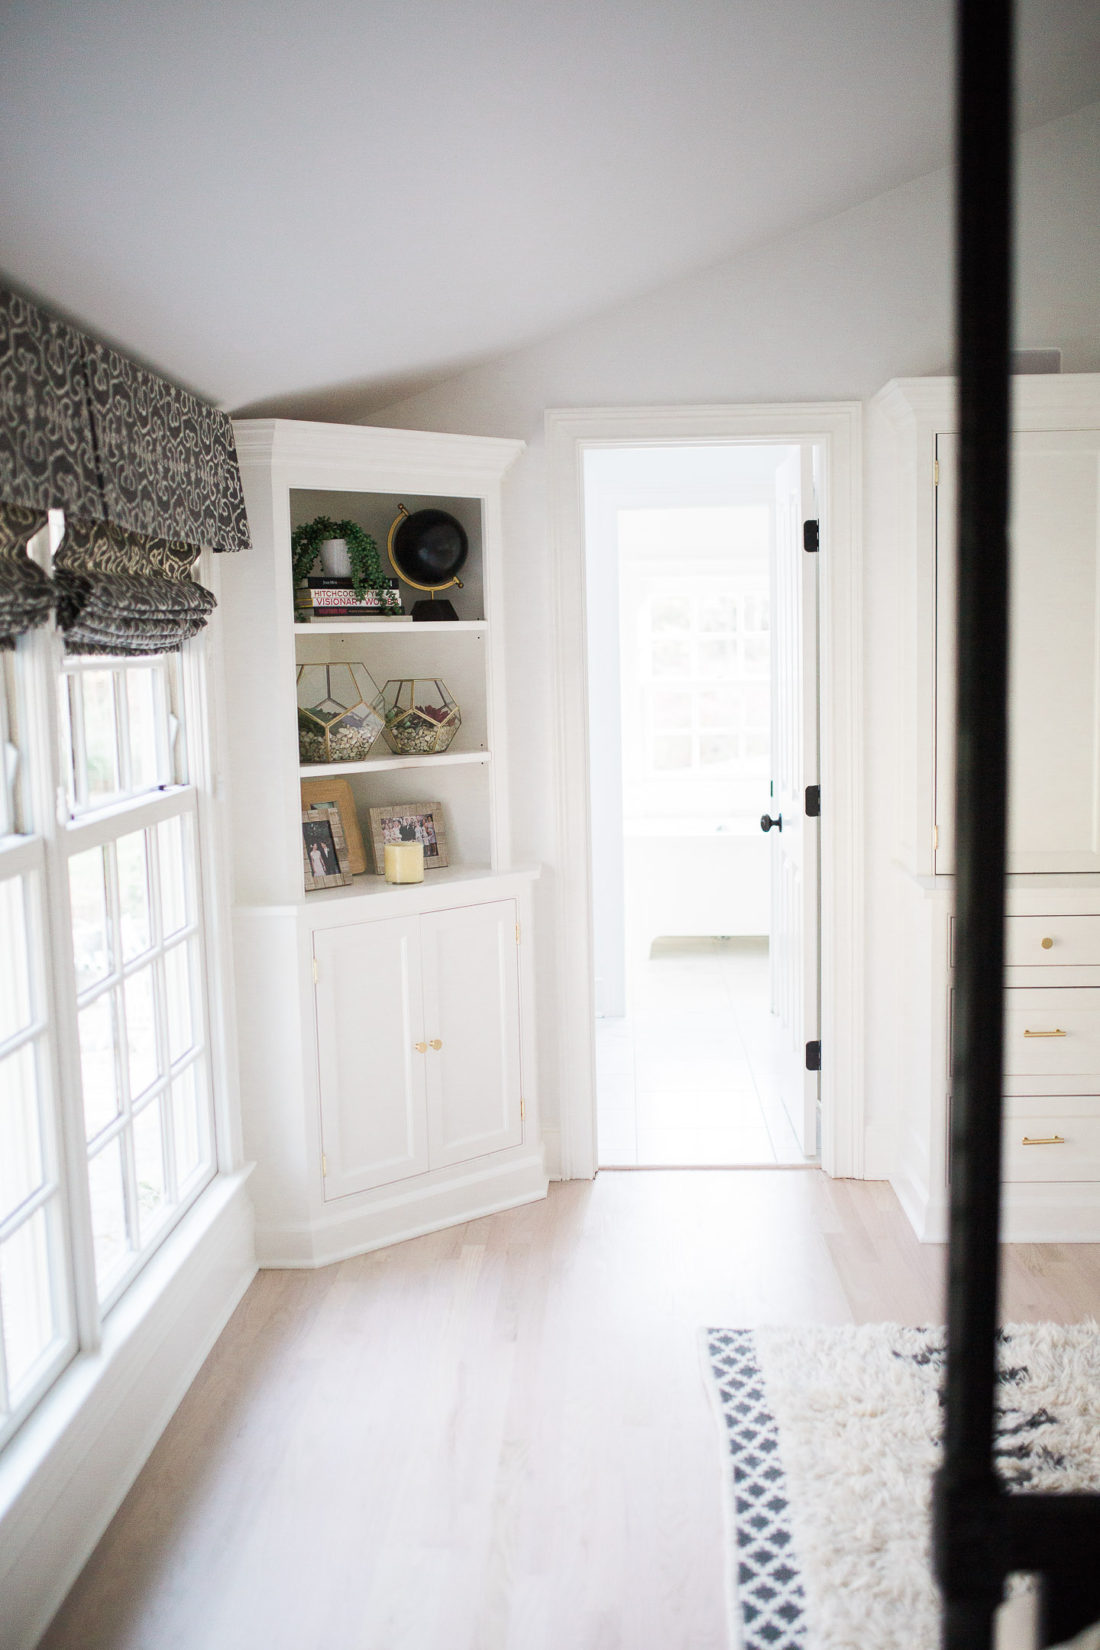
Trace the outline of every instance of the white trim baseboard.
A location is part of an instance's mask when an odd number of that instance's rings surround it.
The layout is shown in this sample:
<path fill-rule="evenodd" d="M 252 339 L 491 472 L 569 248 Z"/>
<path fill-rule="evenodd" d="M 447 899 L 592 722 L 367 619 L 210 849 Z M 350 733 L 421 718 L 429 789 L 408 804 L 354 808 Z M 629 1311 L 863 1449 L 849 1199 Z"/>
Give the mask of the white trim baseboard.
<path fill-rule="evenodd" d="M 8 1447 L 0 1464 L 0 1599 L 0 1650 L 33 1650 L 140 1471 L 255 1274 L 252 1207 L 244 1170 L 218 1178 L 152 1259 L 107 1320 L 101 1345 L 96 1352 L 77 1356 Z"/>
<path fill-rule="evenodd" d="M 863 828 L 862 467 L 860 403 L 621 408 L 548 411 L 546 418 L 550 528 L 555 574 L 557 867 L 557 959 L 560 988 L 560 1172 L 563 1178 L 591 1178 L 596 1169 L 591 867 L 587 708 L 583 455 L 587 448 L 646 444 L 814 441 L 824 449 L 819 610 L 821 662 L 821 765 L 822 787 L 821 884 L 822 1165 L 831 1176 L 864 1177 L 863 1010 Z"/>
<path fill-rule="evenodd" d="M 398 1186 L 389 1197 L 352 1208 L 329 1208 L 321 1218 L 309 1222 L 259 1223 L 255 1232 L 259 1265 L 264 1268 L 314 1268 L 545 1198 L 549 1184 L 540 1147 L 521 1156 L 472 1174 L 467 1163 L 452 1177 L 428 1186 Z"/>

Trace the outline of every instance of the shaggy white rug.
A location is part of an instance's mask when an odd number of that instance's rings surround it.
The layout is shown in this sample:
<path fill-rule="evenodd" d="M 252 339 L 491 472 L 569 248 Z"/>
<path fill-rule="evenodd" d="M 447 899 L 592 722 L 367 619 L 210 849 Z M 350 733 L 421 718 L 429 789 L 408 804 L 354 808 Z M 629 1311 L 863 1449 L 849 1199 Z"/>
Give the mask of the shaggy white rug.
<path fill-rule="evenodd" d="M 705 1331 L 707 1364 L 729 1453 L 728 1502 L 731 1518 L 731 1616 L 743 1650 L 939 1650 L 939 1602 L 930 1567 L 930 1482 L 940 1456 L 944 1331 L 876 1324 L 841 1328 Z M 1047 1324 L 1006 1326 L 1001 1335 L 997 1438 L 998 1469 L 1011 1487 L 1041 1490 L 1100 1489 L 1100 1328 L 1093 1323 L 1066 1327 Z"/>

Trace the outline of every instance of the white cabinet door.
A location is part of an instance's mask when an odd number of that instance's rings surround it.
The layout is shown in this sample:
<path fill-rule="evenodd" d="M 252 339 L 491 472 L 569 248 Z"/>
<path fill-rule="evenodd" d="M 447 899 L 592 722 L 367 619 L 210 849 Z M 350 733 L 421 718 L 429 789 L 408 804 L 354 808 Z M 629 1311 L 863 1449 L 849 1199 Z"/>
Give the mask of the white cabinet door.
<path fill-rule="evenodd" d="M 323 1150 L 326 1156 L 325 1199 L 365 1190 L 423 1172 L 429 1168 L 426 1096 L 426 1053 L 414 1046 L 423 1039 L 419 926 L 417 918 L 397 918 L 314 932 L 314 955 L 317 969 L 316 1013 Z"/>
<path fill-rule="evenodd" d="M 432 1168 L 448 1165 L 522 1143 L 518 970 L 515 901 L 507 900 L 427 914 L 421 920 L 425 1029 L 429 1046 L 426 1059 Z"/>
<path fill-rule="evenodd" d="M 1010 741 L 1008 867 L 1009 872 L 1084 872 L 1100 870 L 1100 431 L 1017 432 L 1012 451 L 1010 678 Z M 938 435 L 939 482 L 936 501 L 937 561 L 936 872 L 954 870 L 953 816 L 955 620 L 954 578 L 957 436 Z"/>

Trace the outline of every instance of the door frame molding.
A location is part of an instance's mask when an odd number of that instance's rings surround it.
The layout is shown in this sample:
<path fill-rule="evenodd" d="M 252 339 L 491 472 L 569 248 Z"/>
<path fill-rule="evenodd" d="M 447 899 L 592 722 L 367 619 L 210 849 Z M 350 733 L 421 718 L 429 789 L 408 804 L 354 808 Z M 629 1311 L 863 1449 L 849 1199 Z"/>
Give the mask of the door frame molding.
<path fill-rule="evenodd" d="M 864 1170 L 864 944 L 862 545 L 862 408 L 859 402 L 548 410 L 546 417 L 550 548 L 553 560 L 556 681 L 555 764 L 556 768 L 558 1048 L 562 1178 L 591 1178 L 597 1169 L 595 1055 L 583 458 L 586 450 L 601 447 L 751 442 L 772 444 L 813 442 L 823 449 L 819 583 L 821 842 L 821 914 L 822 1166 L 831 1176 L 862 1178 Z"/>

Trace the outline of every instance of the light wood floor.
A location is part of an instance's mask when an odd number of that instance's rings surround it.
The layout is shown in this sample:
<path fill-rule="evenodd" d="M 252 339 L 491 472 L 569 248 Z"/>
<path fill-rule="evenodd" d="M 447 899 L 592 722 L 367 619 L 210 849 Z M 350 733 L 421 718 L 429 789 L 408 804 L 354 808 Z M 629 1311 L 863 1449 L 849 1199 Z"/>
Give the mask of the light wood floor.
<path fill-rule="evenodd" d="M 827 1180 L 816 1171 L 614 1173 L 552 1187 L 548 1200 L 313 1272 L 266 1272 L 255 1281 L 43 1642 L 51 1650 L 711 1650 L 726 1646 L 719 1446 L 697 1351 L 700 1327 L 771 1322 L 934 1321 L 940 1316 L 942 1251 L 917 1245 L 887 1186 Z M 1100 1246 L 1020 1247 L 1006 1251 L 1005 1317 L 1069 1321 L 1100 1314 Z"/>

